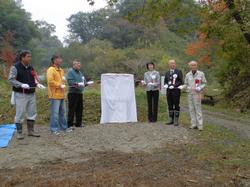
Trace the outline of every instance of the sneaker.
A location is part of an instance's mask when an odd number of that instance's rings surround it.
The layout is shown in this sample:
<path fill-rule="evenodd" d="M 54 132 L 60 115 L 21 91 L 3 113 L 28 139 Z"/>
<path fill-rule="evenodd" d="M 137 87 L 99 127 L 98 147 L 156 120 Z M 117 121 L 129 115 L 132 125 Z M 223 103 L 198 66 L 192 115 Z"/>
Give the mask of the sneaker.
<path fill-rule="evenodd" d="M 64 131 L 67 133 L 72 132 L 74 130 L 72 128 L 68 128 Z"/>
<path fill-rule="evenodd" d="M 60 135 L 60 132 L 56 131 L 53 131 L 52 134 L 58 136 Z"/>
<path fill-rule="evenodd" d="M 193 129 L 197 129 L 197 126 L 196 125 L 192 125 L 188 128 Z"/>

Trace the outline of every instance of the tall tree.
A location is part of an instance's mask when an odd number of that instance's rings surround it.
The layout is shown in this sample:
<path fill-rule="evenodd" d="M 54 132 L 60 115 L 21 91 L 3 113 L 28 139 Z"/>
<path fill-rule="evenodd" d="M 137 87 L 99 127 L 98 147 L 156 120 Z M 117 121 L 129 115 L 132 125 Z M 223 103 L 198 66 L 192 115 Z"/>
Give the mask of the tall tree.
<path fill-rule="evenodd" d="M 5 33 L 9 32 L 13 33 L 13 34 L 14 39 L 10 42 L 14 47 L 23 48 L 27 47 L 27 45 L 30 39 L 37 34 L 35 26 L 33 22 L 31 21 L 30 16 L 31 15 L 26 12 L 21 7 L 20 2 L 13 0 L 0 0 L 0 37 L 3 37 Z"/>

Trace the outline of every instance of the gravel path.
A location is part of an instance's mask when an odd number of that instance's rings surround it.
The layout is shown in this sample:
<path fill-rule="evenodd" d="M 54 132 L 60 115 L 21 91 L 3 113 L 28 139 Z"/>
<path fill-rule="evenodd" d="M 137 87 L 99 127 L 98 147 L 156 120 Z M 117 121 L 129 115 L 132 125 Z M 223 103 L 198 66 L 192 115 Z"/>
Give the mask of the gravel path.
<path fill-rule="evenodd" d="M 245 138 L 250 139 L 250 121 L 246 121 L 241 119 L 236 119 L 228 115 L 217 112 L 207 111 L 209 110 L 203 110 L 204 120 L 206 122 L 210 124 L 219 125 L 224 127 L 234 132 L 240 136 Z M 188 108 L 184 106 L 182 107 L 182 111 L 188 113 Z"/>
<path fill-rule="evenodd" d="M 181 127 L 169 126 L 159 123 L 155 123 L 151 124 L 143 123 L 137 123 L 133 124 L 124 124 L 94 125 L 81 128 L 77 128 L 72 132 L 64 134 L 65 135 L 55 136 L 48 132 L 48 127 L 43 126 L 39 126 L 38 129 L 41 134 L 40 138 L 25 137 L 25 139 L 20 141 L 15 136 L 7 149 L 0 149 L 0 168 L 10 168 L 26 166 L 32 167 L 36 164 L 43 162 L 47 162 L 55 160 L 64 160 L 72 162 L 79 162 L 87 158 L 82 155 L 84 154 L 94 152 L 111 151 L 115 151 L 127 153 L 138 152 L 150 152 L 157 148 L 160 148 L 167 144 L 184 144 L 190 142 L 191 136 L 186 128 Z"/>

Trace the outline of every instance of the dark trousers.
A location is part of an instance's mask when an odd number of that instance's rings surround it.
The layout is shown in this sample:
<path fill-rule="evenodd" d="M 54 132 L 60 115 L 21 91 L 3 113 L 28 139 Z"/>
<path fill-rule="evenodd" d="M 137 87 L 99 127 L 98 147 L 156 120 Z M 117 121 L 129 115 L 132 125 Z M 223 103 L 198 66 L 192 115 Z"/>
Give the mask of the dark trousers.
<path fill-rule="evenodd" d="M 181 93 L 180 89 L 171 89 L 173 90 L 168 89 L 167 92 L 167 98 L 168 106 L 168 110 L 171 111 L 175 110 L 176 111 L 180 111 L 180 105 L 179 107 L 180 101 L 180 97 Z"/>
<path fill-rule="evenodd" d="M 73 126 L 74 118 L 75 116 L 76 122 L 75 126 L 78 127 L 82 126 L 82 121 L 83 103 L 83 94 L 77 93 L 68 93 L 68 126 L 71 127 Z"/>
<path fill-rule="evenodd" d="M 148 120 L 151 122 L 156 122 L 157 120 L 158 108 L 159 92 L 158 90 L 154 91 L 147 91 L 148 108 Z"/>

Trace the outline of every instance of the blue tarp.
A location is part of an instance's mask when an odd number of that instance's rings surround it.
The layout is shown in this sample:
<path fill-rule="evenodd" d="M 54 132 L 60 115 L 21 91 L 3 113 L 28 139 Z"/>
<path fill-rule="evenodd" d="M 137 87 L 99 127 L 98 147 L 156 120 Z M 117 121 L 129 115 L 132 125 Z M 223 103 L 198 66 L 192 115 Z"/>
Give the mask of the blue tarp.
<path fill-rule="evenodd" d="M 0 125 L 0 148 L 4 148 L 7 147 L 14 133 L 16 128 L 15 124 L 7 124 L 3 125 Z"/>

